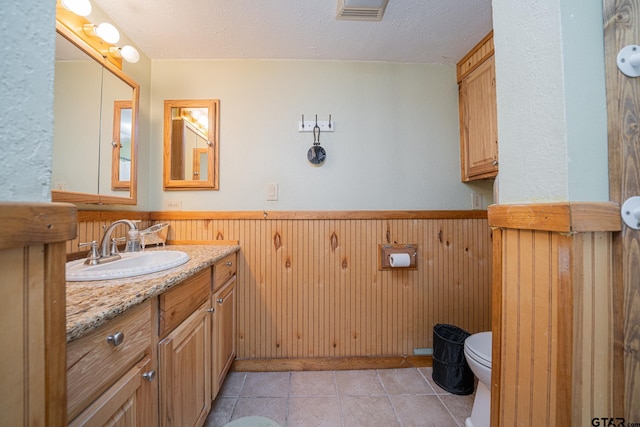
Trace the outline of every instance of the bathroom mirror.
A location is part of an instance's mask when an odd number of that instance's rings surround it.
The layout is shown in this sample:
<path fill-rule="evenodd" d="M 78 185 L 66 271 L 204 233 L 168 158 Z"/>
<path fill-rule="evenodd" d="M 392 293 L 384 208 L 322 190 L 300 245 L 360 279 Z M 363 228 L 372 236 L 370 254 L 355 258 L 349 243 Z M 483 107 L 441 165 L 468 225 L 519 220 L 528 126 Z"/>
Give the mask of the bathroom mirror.
<path fill-rule="evenodd" d="M 64 202 L 135 205 L 137 200 L 136 140 L 139 88 L 137 84 L 64 26 L 57 22 L 56 29 L 56 57 L 54 83 L 54 133 L 52 179 L 52 201 Z"/>
<path fill-rule="evenodd" d="M 201 189 L 218 190 L 218 170 L 219 100 L 211 99 L 207 100 L 165 100 L 164 112 L 164 190 L 190 189 L 195 190 Z"/>

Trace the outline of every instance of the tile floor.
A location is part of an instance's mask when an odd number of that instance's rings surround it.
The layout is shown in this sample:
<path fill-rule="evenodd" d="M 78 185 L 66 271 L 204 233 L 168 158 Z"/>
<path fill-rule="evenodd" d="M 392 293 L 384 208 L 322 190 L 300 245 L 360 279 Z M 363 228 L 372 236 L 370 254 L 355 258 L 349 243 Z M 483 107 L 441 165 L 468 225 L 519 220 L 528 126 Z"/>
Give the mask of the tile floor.
<path fill-rule="evenodd" d="M 436 385 L 431 378 L 432 368 L 407 368 L 399 369 L 340 371 L 272 372 L 230 372 L 205 423 L 205 427 L 219 427 L 232 420 L 246 416 L 257 415 L 268 417 L 284 427 L 334 426 L 351 427 L 399 426 L 403 427 L 416 426 L 464 426 L 465 419 L 471 412 L 474 395 L 462 396 L 450 394 Z"/>

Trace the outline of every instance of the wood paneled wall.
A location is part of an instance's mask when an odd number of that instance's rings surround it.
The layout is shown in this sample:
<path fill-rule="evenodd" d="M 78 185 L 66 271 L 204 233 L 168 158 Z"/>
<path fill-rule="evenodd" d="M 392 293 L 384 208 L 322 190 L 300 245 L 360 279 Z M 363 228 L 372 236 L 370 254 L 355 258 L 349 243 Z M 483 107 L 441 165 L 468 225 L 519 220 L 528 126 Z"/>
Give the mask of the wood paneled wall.
<path fill-rule="evenodd" d="M 84 255 L 88 252 L 88 248 L 79 248 L 79 244 L 93 241 L 94 240 L 99 243 L 104 233 L 105 228 L 113 222 L 120 219 L 128 219 L 138 221 L 138 229 L 144 229 L 150 225 L 149 217 L 149 213 L 128 211 L 78 211 L 77 234 L 75 238 L 66 242 L 66 248 L 67 254 L 74 255 L 80 254 Z M 127 229 L 126 225 L 122 225 L 114 230 L 112 237 L 126 237 Z"/>
<path fill-rule="evenodd" d="M 501 323 L 500 406 L 497 425 L 556 425 L 557 418 L 566 407 L 558 403 L 558 399 L 567 398 L 558 388 L 566 386 L 571 387 L 571 371 L 563 368 L 558 355 L 571 354 L 571 340 L 565 342 L 566 328 L 571 329 L 571 311 L 567 309 L 567 278 L 569 266 L 566 254 L 568 247 L 568 238 L 555 233 L 526 230 L 504 230 L 502 234 L 502 318 Z"/>
<path fill-rule="evenodd" d="M 65 241 L 75 236 L 76 224 L 76 207 L 65 204 L 0 202 L 0 285 L 2 292 L 0 303 L 0 361 L 0 376 L 2 383 L 0 390 L 0 426 L 62 426 L 67 424 L 66 411 L 66 395 L 65 284 L 64 279 Z"/>
<path fill-rule="evenodd" d="M 581 233 L 571 237 L 549 232 L 525 230 L 506 230 L 502 232 L 503 255 L 502 327 L 500 408 L 499 425 L 572 425 L 589 425 L 593 418 L 614 416 L 613 391 L 614 385 L 613 364 L 613 322 L 614 316 L 612 294 L 612 233 Z"/>
<path fill-rule="evenodd" d="M 615 373 L 615 335 L 614 328 L 616 317 L 621 318 L 623 313 L 616 313 L 614 306 L 613 251 L 613 239 L 611 233 L 589 233 L 575 236 L 573 240 L 577 266 L 576 271 L 581 273 L 573 281 L 580 285 L 574 287 L 573 303 L 574 341 L 573 398 L 573 425 L 590 425 L 592 418 L 622 415 L 622 411 L 616 407 L 616 395 L 613 391 L 621 388 Z"/>
<path fill-rule="evenodd" d="M 623 47 L 637 44 L 640 39 L 640 3 L 633 0 L 603 0 L 603 8 L 605 69 L 607 102 L 609 169 L 609 199 L 622 205 L 628 198 L 640 195 L 640 149 L 638 127 L 640 115 L 640 79 L 624 75 L 617 67 L 617 55 Z M 620 365 L 616 372 L 620 371 L 624 377 L 617 382 L 615 401 L 622 409 L 627 422 L 640 422 L 640 296 L 640 232 L 624 225 L 614 240 L 615 272 L 614 304 L 618 313 L 624 313 L 624 317 L 619 317 L 615 326 L 616 334 L 616 365 Z"/>
<path fill-rule="evenodd" d="M 494 249 L 501 260 L 494 264 L 497 271 L 494 277 L 494 303 L 491 426 L 514 425 L 529 426 L 586 425 L 595 417 L 618 417 L 623 416 L 613 390 L 623 382 L 616 369 L 615 354 L 615 318 L 622 315 L 614 310 L 614 290 L 613 231 L 619 229 L 618 206 L 612 203 L 565 203 L 544 205 L 491 206 L 488 221 L 497 228 Z"/>
<path fill-rule="evenodd" d="M 238 318 L 237 357 L 242 359 L 298 358 L 411 355 L 415 348 L 432 348 L 432 329 L 438 322 L 455 324 L 473 333 L 491 329 L 491 232 L 487 224 L 486 212 L 471 211 L 435 212 L 328 212 L 234 213 L 178 212 L 152 213 L 149 220 L 170 223 L 169 242 L 237 240 L 241 246 L 238 261 Z M 417 270 L 377 271 L 378 245 L 382 243 L 410 243 L 418 245 Z M 88 224 L 79 231 L 97 229 Z"/>

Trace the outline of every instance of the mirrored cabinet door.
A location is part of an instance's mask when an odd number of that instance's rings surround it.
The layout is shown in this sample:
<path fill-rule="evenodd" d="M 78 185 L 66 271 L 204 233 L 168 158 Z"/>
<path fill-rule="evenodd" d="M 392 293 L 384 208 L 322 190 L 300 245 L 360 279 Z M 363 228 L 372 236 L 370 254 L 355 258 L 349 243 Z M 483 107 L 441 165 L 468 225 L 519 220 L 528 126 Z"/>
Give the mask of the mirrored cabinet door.
<path fill-rule="evenodd" d="M 168 190 L 183 189 L 218 189 L 218 142 L 219 100 L 165 100 L 164 123 L 164 188 Z"/>
<path fill-rule="evenodd" d="M 63 59 L 57 60 L 55 64 L 54 97 L 54 135 L 52 181 L 53 189 L 68 192 L 94 194 L 98 192 L 98 177 L 97 170 L 100 160 L 100 147 L 99 142 L 100 126 L 101 91 L 103 67 L 79 50 Z M 69 45 L 71 43 L 63 39 Z"/>
<path fill-rule="evenodd" d="M 131 100 L 133 96 L 133 89 L 111 73 L 104 73 L 101 108 L 102 114 L 102 122 L 100 138 L 100 175 L 98 191 L 100 195 L 121 196 L 123 192 L 129 192 L 129 185 L 131 162 L 131 123 L 123 123 L 123 111 L 125 121 L 128 116 L 131 121 Z M 122 174 L 118 173 L 118 178 L 125 178 L 129 176 L 126 180 L 120 179 L 114 187 L 112 171 L 116 168 L 120 171 L 121 167 L 125 166 L 127 156 L 129 171 Z M 114 134 L 116 126 L 120 131 L 119 135 Z M 118 151 L 118 157 L 115 159 L 115 151 Z M 121 107 L 128 106 L 128 111 Z M 124 158 L 121 162 L 120 153 Z M 130 155 L 126 156 L 127 150 Z"/>
<path fill-rule="evenodd" d="M 132 103 L 129 101 L 114 101 L 113 123 L 114 123 L 113 133 L 111 169 L 111 186 L 112 190 L 129 190 L 131 183 L 132 155 L 132 128 L 133 120 Z"/>
<path fill-rule="evenodd" d="M 121 71 L 105 61 L 100 55 L 88 49 L 85 44 L 58 22 L 56 29 L 56 57 L 54 81 L 54 132 L 52 178 L 52 201 L 66 202 L 134 205 L 137 199 L 136 145 L 136 125 L 139 91 L 139 86 Z"/>

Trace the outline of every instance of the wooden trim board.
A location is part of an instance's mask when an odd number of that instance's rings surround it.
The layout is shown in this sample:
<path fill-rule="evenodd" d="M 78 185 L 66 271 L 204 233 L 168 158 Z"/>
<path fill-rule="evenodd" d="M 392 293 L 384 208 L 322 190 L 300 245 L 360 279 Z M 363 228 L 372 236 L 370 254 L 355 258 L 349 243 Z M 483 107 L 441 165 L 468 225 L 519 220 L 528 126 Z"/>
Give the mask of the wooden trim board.
<path fill-rule="evenodd" d="M 60 242 L 72 239 L 76 236 L 77 228 L 76 216 L 77 212 L 74 205 L 63 203 L 32 203 L 0 202 L 0 248 L 7 248 Z"/>
<path fill-rule="evenodd" d="M 457 64 L 456 70 L 457 72 L 457 82 L 459 83 L 479 66 L 488 58 L 494 54 L 493 34 L 493 30 L 492 30 L 465 55 Z"/>
<path fill-rule="evenodd" d="M 377 210 L 367 211 L 358 210 L 354 211 L 343 211 L 176 211 L 150 212 L 150 220 L 181 220 L 236 219 L 253 220 L 257 219 L 282 220 L 305 220 L 350 219 L 357 220 L 380 219 L 482 219 L 487 218 L 487 211 L 483 210 L 438 210 L 392 211 Z"/>
<path fill-rule="evenodd" d="M 620 210 L 618 203 L 606 202 L 563 202 L 559 203 L 535 204 L 515 204 L 493 205 L 489 206 L 488 213 L 489 225 L 493 227 L 558 232 L 565 233 L 599 231 L 619 231 L 621 227 Z"/>
<path fill-rule="evenodd" d="M 232 368 L 232 370 L 239 372 L 275 372 L 298 371 L 339 370 L 387 369 L 418 367 L 432 367 L 432 356 L 398 355 L 400 356 L 374 357 L 343 357 L 333 358 L 329 357 L 307 358 L 289 358 L 283 359 L 279 358 L 261 359 L 236 359 Z"/>

